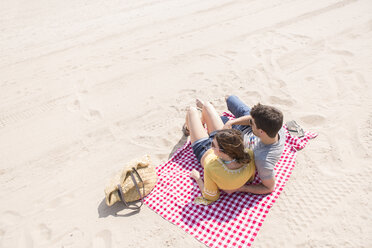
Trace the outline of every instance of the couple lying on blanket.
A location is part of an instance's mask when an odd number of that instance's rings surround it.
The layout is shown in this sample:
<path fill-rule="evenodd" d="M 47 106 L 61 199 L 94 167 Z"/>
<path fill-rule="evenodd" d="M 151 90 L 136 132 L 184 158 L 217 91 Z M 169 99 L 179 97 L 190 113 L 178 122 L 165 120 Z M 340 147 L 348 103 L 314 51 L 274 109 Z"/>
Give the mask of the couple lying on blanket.
<path fill-rule="evenodd" d="M 238 191 L 247 192 L 255 194 L 264 194 L 271 193 L 275 187 L 275 178 L 274 167 L 283 152 L 285 140 L 285 132 L 282 127 L 283 125 L 283 116 L 282 112 L 275 108 L 270 106 L 258 104 L 251 109 L 236 96 L 232 95 L 226 98 L 227 108 L 237 119 L 230 120 L 225 116 L 220 117 L 211 103 L 196 100 L 196 105 L 201 111 L 201 118 L 197 108 L 192 107 L 187 111 L 184 133 L 190 136 L 191 146 L 196 157 L 204 169 L 204 182 L 197 170 L 193 170 L 190 175 L 197 183 L 201 191 L 203 196 L 196 199 L 197 203 L 207 205 L 217 200 L 221 189 L 229 194 Z M 258 184 L 246 184 L 254 179 L 256 168 L 261 182 Z M 204 125 L 208 128 L 206 132 Z"/>

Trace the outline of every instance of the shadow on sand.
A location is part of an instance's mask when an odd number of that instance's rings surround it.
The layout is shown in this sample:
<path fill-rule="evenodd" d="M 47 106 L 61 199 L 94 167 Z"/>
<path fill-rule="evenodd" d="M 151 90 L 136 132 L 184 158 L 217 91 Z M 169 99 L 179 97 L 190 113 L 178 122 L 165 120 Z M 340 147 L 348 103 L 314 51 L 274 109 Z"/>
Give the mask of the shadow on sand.
<path fill-rule="evenodd" d="M 187 141 L 188 137 L 184 135 L 182 135 L 182 136 L 177 143 L 172 149 L 172 150 L 169 155 L 168 157 L 168 161 L 171 158 L 178 149 L 183 147 Z"/>
<path fill-rule="evenodd" d="M 140 209 L 134 209 L 126 207 L 124 203 L 122 202 L 117 202 L 113 205 L 111 206 L 107 206 L 105 200 L 104 198 L 99 205 L 98 210 L 99 218 L 105 218 L 111 215 L 111 216 L 120 217 L 129 217 L 138 214 L 140 211 Z M 129 203 L 130 205 L 128 206 L 132 207 L 139 206 L 140 202 L 141 201 L 135 201 L 137 202 Z"/>

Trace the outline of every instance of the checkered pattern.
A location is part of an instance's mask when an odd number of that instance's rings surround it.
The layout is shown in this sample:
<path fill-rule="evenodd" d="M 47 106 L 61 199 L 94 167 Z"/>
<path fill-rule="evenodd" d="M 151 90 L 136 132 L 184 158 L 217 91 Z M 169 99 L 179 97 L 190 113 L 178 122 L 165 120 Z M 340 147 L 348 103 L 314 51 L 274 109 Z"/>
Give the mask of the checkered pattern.
<path fill-rule="evenodd" d="M 305 136 L 301 138 L 291 136 L 287 131 L 285 147 L 283 154 L 275 167 L 276 179 L 276 184 L 275 191 L 268 195 L 254 195 L 240 192 L 228 195 L 222 191 L 218 201 L 209 206 L 197 205 L 192 202 L 198 196 L 202 195 L 196 183 L 189 176 L 191 169 L 197 169 L 203 176 L 203 170 L 192 151 L 190 142 L 188 142 L 174 154 L 172 158 L 167 162 L 157 167 L 158 182 L 153 190 L 145 199 L 145 204 L 164 218 L 180 227 L 203 243 L 210 247 L 250 247 L 263 223 L 270 209 L 282 191 L 291 174 L 295 164 L 296 152 L 305 147 L 309 139 L 317 137 L 316 133 L 305 132 Z M 256 177 L 253 183 L 257 183 L 260 181 L 256 173 Z M 233 117 L 229 114 L 225 113 L 226 116 Z"/>

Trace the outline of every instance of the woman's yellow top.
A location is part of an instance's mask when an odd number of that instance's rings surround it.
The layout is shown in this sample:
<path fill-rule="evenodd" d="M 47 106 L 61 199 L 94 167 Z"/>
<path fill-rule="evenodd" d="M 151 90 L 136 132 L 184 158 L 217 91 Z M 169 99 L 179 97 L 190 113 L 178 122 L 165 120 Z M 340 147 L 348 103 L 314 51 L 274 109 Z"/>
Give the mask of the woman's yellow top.
<path fill-rule="evenodd" d="M 246 183 L 254 179 L 255 173 L 255 169 L 254 156 L 253 151 L 249 150 L 248 151 L 251 158 L 251 162 L 237 169 L 230 169 L 224 164 L 222 160 L 217 157 L 213 151 L 213 149 L 209 149 L 203 157 L 204 171 L 204 189 L 202 193 L 203 196 L 209 203 L 217 200 L 220 194 L 219 189 L 224 190 L 232 190 L 237 189 L 241 187 Z"/>

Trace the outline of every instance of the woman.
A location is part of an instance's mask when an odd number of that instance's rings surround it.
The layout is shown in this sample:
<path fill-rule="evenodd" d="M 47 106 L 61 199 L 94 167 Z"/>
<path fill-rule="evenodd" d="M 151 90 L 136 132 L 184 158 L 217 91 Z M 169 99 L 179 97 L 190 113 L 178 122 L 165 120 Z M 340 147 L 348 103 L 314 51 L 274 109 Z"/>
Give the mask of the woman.
<path fill-rule="evenodd" d="M 196 199 L 196 203 L 207 205 L 215 201 L 219 198 L 220 190 L 231 190 L 238 189 L 246 183 L 254 178 L 255 170 L 253 155 L 253 151 L 245 151 L 241 131 L 233 129 L 222 129 L 224 125 L 218 113 L 210 103 L 203 104 L 197 100 L 197 105 L 202 108 L 202 114 L 201 119 L 197 109 L 193 107 L 190 108 L 186 116 L 186 128 L 189 132 L 193 151 L 198 160 L 204 169 L 204 181 L 202 180 L 198 171 L 194 169 L 190 175 L 197 183 L 202 193 L 203 197 Z M 206 131 L 204 127 L 204 123 L 207 127 Z"/>

